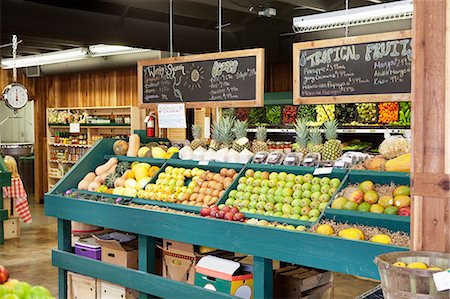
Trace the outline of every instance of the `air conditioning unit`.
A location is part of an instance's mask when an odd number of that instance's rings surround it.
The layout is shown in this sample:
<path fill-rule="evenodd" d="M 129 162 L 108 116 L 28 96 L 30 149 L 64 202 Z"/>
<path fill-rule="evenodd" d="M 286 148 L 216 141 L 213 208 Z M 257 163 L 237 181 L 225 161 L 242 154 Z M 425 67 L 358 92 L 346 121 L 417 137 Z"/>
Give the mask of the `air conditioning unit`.
<path fill-rule="evenodd" d="M 40 77 L 41 75 L 40 66 L 32 66 L 30 67 L 26 67 L 26 76 L 29 77 Z"/>

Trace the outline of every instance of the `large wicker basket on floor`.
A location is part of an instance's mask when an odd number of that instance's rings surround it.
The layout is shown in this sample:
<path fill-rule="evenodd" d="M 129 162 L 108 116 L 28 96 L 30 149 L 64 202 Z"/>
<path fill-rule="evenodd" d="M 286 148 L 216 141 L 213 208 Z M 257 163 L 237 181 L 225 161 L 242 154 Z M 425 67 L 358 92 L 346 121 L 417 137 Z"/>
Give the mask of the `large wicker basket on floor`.
<path fill-rule="evenodd" d="M 433 275 L 436 271 L 421 270 L 395 266 L 391 265 L 396 262 L 403 262 L 407 264 L 414 262 L 422 262 L 428 265 L 437 266 L 444 270 L 450 268 L 450 253 L 426 252 L 418 252 L 394 252 L 381 255 L 375 258 L 375 262 L 378 266 L 384 295 L 385 299 L 403 299 L 407 298 L 422 299 L 439 299 L 450 298 L 450 292 L 446 291 L 438 292 L 433 279 Z"/>

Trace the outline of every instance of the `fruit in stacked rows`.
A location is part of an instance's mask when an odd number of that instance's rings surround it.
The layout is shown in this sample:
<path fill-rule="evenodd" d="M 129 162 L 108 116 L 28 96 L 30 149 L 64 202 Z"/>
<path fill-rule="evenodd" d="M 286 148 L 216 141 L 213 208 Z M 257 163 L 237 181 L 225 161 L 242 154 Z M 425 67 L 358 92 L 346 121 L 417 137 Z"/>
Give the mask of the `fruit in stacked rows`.
<path fill-rule="evenodd" d="M 410 188 L 407 186 L 399 186 L 394 189 L 391 194 L 386 194 L 380 195 L 380 192 L 377 192 L 376 187 L 371 181 L 367 180 L 359 184 L 357 189 L 351 192 L 349 196 L 347 197 L 342 196 L 335 199 L 330 207 L 334 209 L 351 210 L 357 210 L 363 212 L 381 213 L 394 215 L 409 216 L 410 212 Z M 347 193 L 345 189 L 343 193 Z"/>
<path fill-rule="evenodd" d="M 194 150 L 201 146 L 202 147 L 206 146 L 205 145 L 201 135 L 203 130 L 202 126 L 198 125 L 192 125 L 191 131 L 192 129 L 192 135 L 194 139 L 191 143 L 190 146 L 192 149 L 193 150 Z"/>
<path fill-rule="evenodd" d="M 309 135 L 310 142 L 308 145 L 308 151 L 312 153 L 321 153 L 323 149 L 323 145 L 322 143 L 323 141 L 321 132 L 319 127 L 315 127 L 311 129 L 310 128 Z"/>
<path fill-rule="evenodd" d="M 244 121 L 236 120 L 234 124 L 233 131 L 235 139 L 232 144 L 232 149 L 233 149 L 239 153 L 246 148 L 248 149 L 249 147 L 249 140 L 247 137 L 247 129 L 248 125 L 247 121 Z"/>
<path fill-rule="evenodd" d="M 326 121 L 335 119 L 335 105 L 333 104 L 325 104 L 323 105 L 316 105 L 316 111 L 317 115 L 316 119 L 319 124 L 321 124 Z"/>
<path fill-rule="evenodd" d="M 119 172 L 116 167 L 116 173 L 111 175 L 105 179 L 105 183 L 107 187 L 112 188 L 112 194 L 124 196 L 128 196 L 135 197 L 138 191 L 144 189 L 146 185 L 150 182 L 151 178 L 159 171 L 159 167 L 151 165 L 147 163 L 134 162 L 130 164 L 123 164 L 123 168 Z M 126 169 L 124 168 L 129 165 L 131 169 Z"/>
<path fill-rule="evenodd" d="M 316 114 L 317 116 L 316 110 L 314 105 L 299 105 L 297 113 L 297 117 L 303 119 L 307 122 L 309 121 L 311 122 L 315 122 L 316 120 Z"/>
<path fill-rule="evenodd" d="M 357 114 L 356 105 L 354 104 L 338 104 L 336 107 L 336 113 L 337 117 L 336 117 L 341 124 L 353 122 L 357 120 Z"/>
<path fill-rule="evenodd" d="M 245 216 L 243 213 L 239 212 L 239 209 L 235 207 L 224 206 L 220 208 L 216 205 L 209 207 L 205 207 L 200 210 L 200 215 L 204 217 L 214 218 L 227 220 L 232 221 L 238 221 L 242 222 L 245 220 Z"/>
<path fill-rule="evenodd" d="M 337 135 L 336 131 L 339 124 L 334 120 L 324 122 L 325 137 L 327 141 L 325 143 L 323 147 L 322 154 L 322 160 L 331 160 L 333 161 L 338 159 L 342 154 L 341 145 L 341 141 L 337 139 Z"/>
<path fill-rule="evenodd" d="M 254 125 L 258 125 L 266 122 L 266 115 L 265 108 L 263 107 L 251 107 L 249 113 L 249 118 L 248 120 L 250 124 Z"/>
<path fill-rule="evenodd" d="M 207 171 L 197 168 L 192 169 L 179 168 L 175 168 L 171 166 L 167 166 L 164 172 L 159 174 L 158 178 L 154 184 L 148 184 L 143 191 L 138 192 L 138 197 L 148 199 L 189 205 L 202 206 L 209 206 L 215 204 L 223 194 L 225 189 L 231 184 L 236 173 L 235 169 L 228 169 L 224 168 L 218 173 Z"/>
<path fill-rule="evenodd" d="M 296 135 L 295 139 L 297 147 L 294 151 L 302 153 L 305 157 L 308 153 L 308 149 L 307 147 L 309 139 L 309 133 L 308 129 L 306 125 L 306 119 L 299 118 L 294 125 L 295 127 Z"/>
<path fill-rule="evenodd" d="M 387 123 L 396 122 L 398 119 L 398 110 L 399 108 L 398 103 L 379 103 L 378 106 L 379 115 L 378 118 L 379 123 Z"/>
<path fill-rule="evenodd" d="M 253 141 L 252 146 L 252 151 L 255 153 L 260 152 L 264 152 L 268 151 L 268 146 L 266 141 L 267 135 L 267 130 L 265 127 L 261 126 L 259 126 L 258 128 L 257 126 L 256 136 L 256 140 Z"/>
<path fill-rule="evenodd" d="M 266 106 L 266 119 L 269 124 L 276 125 L 280 124 L 281 120 L 282 107 L 277 105 L 272 105 L 274 106 Z"/>
<path fill-rule="evenodd" d="M 336 191 L 340 184 L 340 180 L 336 178 L 331 179 L 327 177 L 320 178 L 315 177 L 311 174 L 299 175 L 283 172 L 278 173 L 274 172 L 270 173 L 266 171 L 255 171 L 249 168 L 240 179 L 236 189 L 229 192 L 228 197 L 225 204 L 231 207 L 237 207 L 243 213 L 259 214 L 268 216 L 272 216 L 295 219 L 296 220 L 313 221 L 317 220 L 320 214 L 325 208 L 331 197 Z"/>
<path fill-rule="evenodd" d="M 374 103 L 360 103 L 362 104 L 357 104 L 357 109 L 358 115 L 360 119 L 360 122 L 367 123 L 376 123 L 377 121 L 377 105 Z"/>

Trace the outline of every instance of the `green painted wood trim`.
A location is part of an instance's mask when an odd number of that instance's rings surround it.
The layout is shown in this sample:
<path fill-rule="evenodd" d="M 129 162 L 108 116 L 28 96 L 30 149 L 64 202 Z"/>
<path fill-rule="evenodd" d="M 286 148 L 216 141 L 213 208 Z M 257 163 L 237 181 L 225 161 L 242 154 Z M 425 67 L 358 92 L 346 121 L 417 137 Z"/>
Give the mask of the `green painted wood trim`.
<path fill-rule="evenodd" d="M 139 270 L 145 272 L 155 274 L 156 265 L 155 248 L 156 250 L 155 244 L 155 240 L 153 237 L 149 237 L 144 235 L 138 235 L 138 242 L 139 250 L 138 254 L 139 254 L 138 260 L 139 266 L 138 265 Z M 140 299 L 146 299 L 151 297 L 144 293 L 140 293 L 139 296 Z M 152 295 L 151 298 L 155 298 Z"/>
<path fill-rule="evenodd" d="M 65 251 L 72 251 L 71 242 L 71 222 L 67 220 L 59 219 L 57 220 L 58 234 L 58 249 Z M 58 270 L 58 286 L 59 298 L 67 298 L 67 269 L 61 268 L 61 266 Z"/>
<path fill-rule="evenodd" d="M 0 211 L 0 222 L 2 222 L 8 219 L 8 210 L 4 209 L 3 209 L 1 210 Z"/>
<path fill-rule="evenodd" d="M 6 165 L 3 160 L 2 156 L 0 154 L 0 187 L 5 186 L 10 186 L 11 184 L 11 174 L 8 169 Z"/>
<path fill-rule="evenodd" d="M 283 230 L 209 218 L 169 213 L 91 201 L 73 199 L 57 196 L 46 195 L 45 215 L 76 221 L 144 235 L 173 240 L 257 256 L 332 271 L 379 279 L 378 269 L 373 262 L 374 257 L 384 253 L 396 251 L 407 251 L 409 248 L 346 239 L 303 232 Z"/>
<path fill-rule="evenodd" d="M 132 125 L 130 124 L 126 124 L 108 123 L 103 124 L 87 123 L 83 123 L 85 124 L 80 124 L 80 128 L 89 127 L 129 127 Z M 48 124 L 49 127 L 68 127 L 71 125 L 67 123 L 51 123 L 53 124 Z"/>
<path fill-rule="evenodd" d="M 156 275 L 111 264 L 105 263 L 66 252 L 57 250 L 53 250 L 52 255 L 52 265 L 68 271 L 72 271 L 114 283 L 145 293 L 164 298 L 236 298 L 227 294 L 215 292 L 199 287 L 175 281 Z"/>
<path fill-rule="evenodd" d="M 290 92 L 268 92 L 264 93 L 264 105 L 293 105 L 293 92 L 289 91 Z"/>
<path fill-rule="evenodd" d="M 106 155 L 105 154 L 104 159 L 107 160 L 110 158 L 114 157 L 118 159 L 118 161 L 124 161 L 133 162 L 137 161 L 139 162 L 148 163 L 152 166 L 156 166 L 161 167 L 166 163 L 166 159 L 146 158 L 132 157 L 124 156 Z"/>
<path fill-rule="evenodd" d="M 253 264 L 254 270 L 254 298 L 273 298 L 273 275 L 272 260 L 263 258 L 262 257 L 254 256 L 254 266 Z"/>

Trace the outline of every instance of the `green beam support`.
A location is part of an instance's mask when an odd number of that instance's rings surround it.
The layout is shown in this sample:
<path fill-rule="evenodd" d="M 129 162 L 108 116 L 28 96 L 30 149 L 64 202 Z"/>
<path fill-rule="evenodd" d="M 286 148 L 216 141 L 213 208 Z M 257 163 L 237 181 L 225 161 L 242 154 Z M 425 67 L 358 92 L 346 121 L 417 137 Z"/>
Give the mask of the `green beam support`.
<path fill-rule="evenodd" d="M 153 237 L 149 237 L 144 235 L 138 235 L 139 252 L 139 256 L 138 260 L 139 264 L 139 270 L 144 272 L 149 273 L 155 274 L 156 265 L 155 267 L 156 260 L 155 255 L 155 240 Z M 140 293 L 139 296 L 140 299 L 155 298 L 157 297 L 150 296 L 144 293 Z"/>
<path fill-rule="evenodd" d="M 58 219 L 57 223 L 58 231 L 58 249 L 63 251 L 70 252 L 72 251 L 71 242 L 71 222 L 63 219 Z M 67 270 L 60 267 L 58 270 L 58 282 L 59 298 L 66 299 L 67 297 Z"/>
<path fill-rule="evenodd" d="M 273 275 L 272 260 L 268 259 L 262 257 L 254 256 L 254 266 L 253 264 L 254 269 L 253 274 L 254 272 L 254 298 L 262 298 L 266 299 L 273 298 Z"/>

